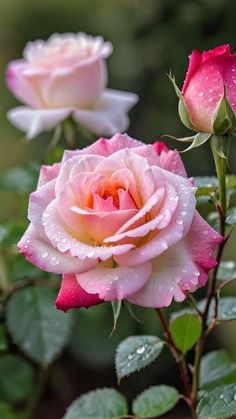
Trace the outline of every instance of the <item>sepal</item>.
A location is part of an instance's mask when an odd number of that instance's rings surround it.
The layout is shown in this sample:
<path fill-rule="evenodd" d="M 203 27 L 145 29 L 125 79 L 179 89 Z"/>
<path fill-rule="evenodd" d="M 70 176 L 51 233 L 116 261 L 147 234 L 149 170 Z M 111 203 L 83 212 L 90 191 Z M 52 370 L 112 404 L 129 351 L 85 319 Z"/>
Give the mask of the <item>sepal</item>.
<path fill-rule="evenodd" d="M 235 131 L 236 127 L 236 120 L 235 115 L 228 101 L 226 96 L 226 92 L 224 90 L 224 94 L 222 98 L 218 104 L 214 112 L 213 117 L 213 132 L 216 134 L 221 135 L 226 133 Z"/>

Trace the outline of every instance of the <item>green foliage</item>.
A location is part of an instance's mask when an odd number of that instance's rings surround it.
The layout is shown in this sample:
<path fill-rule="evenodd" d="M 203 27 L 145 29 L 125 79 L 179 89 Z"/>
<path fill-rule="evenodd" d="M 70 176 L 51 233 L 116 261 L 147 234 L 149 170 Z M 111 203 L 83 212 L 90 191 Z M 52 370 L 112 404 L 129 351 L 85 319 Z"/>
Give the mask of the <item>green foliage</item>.
<path fill-rule="evenodd" d="M 176 346 L 181 352 L 185 353 L 193 347 L 199 338 L 201 333 L 201 322 L 199 316 L 189 313 L 185 313 L 171 321 L 170 326 L 170 330 L 172 338 Z"/>
<path fill-rule="evenodd" d="M 227 132 L 235 129 L 235 126 L 236 122 L 234 113 L 226 97 L 226 96 L 225 92 L 224 95 L 216 108 L 214 112 L 213 119 L 213 130 L 215 134 L 223 134 Z"/>
<path fill-rule="evenodd" d="M 54 291 L 48 286 L 33 286 L 35 287 L 26 288 L 19 291 L 12 296 L 7 307 L 7 324 L 9 332 L 13 340 L 20 348 L 24 352 L 32 359 L 44 366 L 50 364 L 55 358 L 61 352 L 68 341 L 71 328 L 71 323 L 72 319 L 70 314 L 65 314 L 56 310 L 53 303 L 56 296 Z"/>
<path fill-rule="evenodd" d="M 18 356 L 8 354 L 1 356 L 0 361 L 0 399 L 9 402 L 13 403 L 20 402 L 26 398 L 29 394 L 32 388 L 33 382 L 33 371 L 29 364 Z"/>
<path fill-rule="evenodd" d="M 236 320 L 236 297 L 221 297 L 218 303 L 218 315 L 217 317 L 218 321 L 227 321 Z M 214 317 L 215 307 L 215 303 L 216 302 L 212 301 L 209 312 L 208 321 L 209 324 L 211 322 L 213 317 Z"/>
<path fill-rule="evenodd" d="M 2 351 L 6 351 L 8 348 L 8 342 L 6 334 L 5 326 L 4 325 L 0 325 L 0 352 Z"/>
<path fill-rule="evenodd" d="M 10 246 L 15 245 L 17 244 L 26 229 L 27 225 L 28 224 L 26 220 L 24 221 L 20 221 L 14 222 L 4 223 L 4 225 L 0 225 L 0 248 L 7 249 L 9 249 Z"/>
<path fill-rule="evenodd" d="M 119 301 L 115 301 L 111 302 L 112 309 L 113 313 L 113 328 L 111 334 L 115 331 L 117 324 L 118 318 L 119 318 L 122 305 L 122 301 L 120 299 Z"/>
<path fill-rule="evenodd" d="M 19 419 L 19 415 L 16 415 L 13 410 L 11 406 L 1 401 L 0 402 L 0 418 L 5 419 Z"/>
<path fill-rule="evenodd" d="M 196 177 L 194 178 L 196 187 L 198 188 L 196 194 L 197 197 L 201 196 L 208 195 L 213 192 L 215 192 L 218 186 L 218 181 L 217 177 L 213 176 L 203 176 L 201 177 Z"/>
<path fill-rule="evenodd" d="M 229 212 L 228 210 L 228 216 L 226 218 L 226 223 L 229 225 L 236 225 L 236 207 L 232 208 L 231 208 Z"/>
<path fill-rule="evenodd" d="M 236 415 L 236 383 L 232 384 L 220 386 L 208 393 L 206 393 L 200 401 L 197 408 L 198 419 L 225 419 L 233 417 Z"/>
<path fill-rule="evenodd" d="M 123 378 L 145 367 L 155 360 L 160 354 L 164 346 L 164 342 L 157 337 L 153 336 L 130 336 L 120 343 L 117 349 L 115 361 L 116 369 L 117 376 L 119 381 Z"/>
<path fill-rule="evenodd" d="M 134 321 L 125 310 L 121 310 L 119 321 L 119 325 L 113 334 L 109 337 L 111 331 L 113 326 L 113 319 L 111 313 L 110 303 L 107 303 L 92 307 L 88 310 L 74 310 L 73 313 L 74 322 L 70 338 L 69 347 L 70 351 L 75 358 L 91 368 L 105 368 L 112 367 L 114 360 L 114 355 L 116 348 L 120 341 L 124 339 L 128 335 L 134 332 Z"/>
<path fill-rule="evenodd" d="M 92 391 L 80 397 L 73 402 L 67 411 L 63 419 L 86 419 L 90 418 L 103 419 L 120 419 L 127 416 L 128 410 L 127 403 L 123 395 L 114 389 L 108 388 L 100 389 Z"/>
<path fill-rule="evenodd" d="M 229 356 L 226 352 L 222 350 L 217 350 L 219 351 L 214 351 L 209 353 L 202 357 L 200 369 L 200 388 L 208 391 L 220 385 L 232 383 L 236 381 L 236 364 L 232 362 Z"/>
<path fill-rule="evenodd" d="M 9 276 L 12 281 L 15 281 L 27 279 L 34 279 L 41 278 L 47 275 L 46 273 L 40 270 L 30 263 L 24 258 L 23 259 L 22 255 L 16 255 L 18 256 L 14 257 L 11 263 Z"/>
<path fill-rule="evenodd" d="M 172 387 L 164 385 L 160 385 L 158 386 L 154 386 L 149 388 L 139 395 L 134 401 L 132 407 L 135 414 L 138 419 L 151 418 L 155 417 L 159 417 L 170 410 L 175 406 L 179 399 L 179 395 L 176 389 Z"/>
<path fill-rule="evenodd" d="M 26 168 L 20 167 L 15 167 L 8 170 L 0 177 L 0 190 L 10 190 L 21 194 L 24 193 L 28 193 L 34 190 L 36 186 L 37 182 L 39 166 L 40 165 L 36 162 L 29 164 Z"/>
<path fill-rule="evenodd" d="M 235 277 L 236 277 L 236 262 L 234 261 L 224 261 L 219 264 L 219 265 L 217 273 L 217 279 L 220 280 L 229 280 Z"/>

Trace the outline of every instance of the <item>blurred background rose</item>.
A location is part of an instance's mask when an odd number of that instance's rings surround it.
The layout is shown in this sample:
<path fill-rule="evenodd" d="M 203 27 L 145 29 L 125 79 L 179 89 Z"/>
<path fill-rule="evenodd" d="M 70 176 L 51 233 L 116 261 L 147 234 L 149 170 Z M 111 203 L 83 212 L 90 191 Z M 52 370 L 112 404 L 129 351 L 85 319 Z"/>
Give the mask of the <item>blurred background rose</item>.
<path fill-rule="evenodd" d="M 45 148 L 50 138 L 50 134 L 45 134 L 30 144 L 22 139 L 22 133 L 10 125 L 6 119 L 6 111 L 18 105 L 17 101 L 5 87 L 5 70 L 8 62 L 21 57 L 22 51 L 26 43 L 31 40 L 48 38 L 53 32 L 75 32 L 82 31 L 95 35 L 100 35 L 112 42 L 114 49 L 112 56 L 108 59 L 109 87 L 135 92 L 140 96 L 140 101 L 130 113 L 131 123 L 128 133 L 134 137 L 153 142 L 159 139 L 162 134 L 184 136 L 190 132 L 180 123 L 177 111 L 177 100 L 172 87 L 165 73 L 171 69 L 176 76 L 177 82 L 181 87 L 188 65 L 188 57 L 193 48 L 208 49 L 223 43 L 230 43 L 232 52 L 236 52 L 236 36 L 235 25 L 236 3 L 229 0 L 139 0 L 51 0 L 40 2 L 29 0 L 0 0 L 0 84 L 1 88 L 0 107 L 1 138 L 0 143 L 0 173 L 13 166 L 22 166 L 43 156 Z M 108 340 L 112 325 L 112 313 L 109 306 L 104 305 L 87 310 L 76 311 L 76 326 L 73 331 L 70 346 L 61 360 L 56 362 L 41 403 L 38 417 L 48 419 L 60 419 L 66 406 L 78 395 L 98 386 L 116 385 L 113 363 L 115 347 L 119 341 L 129 334 L 143 333 L 150 334 L 161 333 L 153 311 L 141 309 L 136 312 L 143 324 L 136 323 L 126 312 L 122 313 L 117 332 Z M 165 352 L 161 361 L 137 376 L 124 380 L 120 388 L 130 398 L 145 388 L 157 382 L 176 385 L 178 381 L 177 370 L 169 356 Z M 205 146 L 183 156 L 189 175 L 214 175 L 213 163 L 209 147 Z M 16 193 L 3 190 L 0 194 L 0 222 L 25 219 L 27 198 L 23 204 Z M 212 336 L 208 343 L 208 348 L 218 348 L 221 344 L 219 336 L 224 340 L 231 354 L 235 357 L 235 328 L 232 323 L 219 327 L 217 336 Z M 227 259 L 235 259 L 235 244 L 236 240 L 234 235 L 229 243 L 226 255 Z M 230 170 L 235 172 L 236 140 L 232 144 Z M 187 417 L 179 406 L 175 419 Z M 179 143 L 168 140 L 168 145 L 172 147 L 180 147 Z M 32 175 L 38 167 L 32 166 Z"/>

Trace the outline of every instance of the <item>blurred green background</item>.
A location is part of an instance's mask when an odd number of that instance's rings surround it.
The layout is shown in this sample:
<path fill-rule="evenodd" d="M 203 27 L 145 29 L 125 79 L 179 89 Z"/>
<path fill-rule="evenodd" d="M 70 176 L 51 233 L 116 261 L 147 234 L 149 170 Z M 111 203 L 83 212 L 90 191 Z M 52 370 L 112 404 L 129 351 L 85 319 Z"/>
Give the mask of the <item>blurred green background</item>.
<path fill-rule="evenodd" d="M 5 71 L 8 61 L 21 57 L 23 48 L 28 41 L 38 39 L 45 39 L 55 32 L 75 32 L 82 31 L 95 35 L 100 34 L 114 44 L 114 52 L 108 61 L 109 79 L 109 87 L 136 92 L 140 97 L 140 101 L 130 113 L 131 123 L 128 131 L 130 135 L 148 142 L 156 141 L 164 134 L 183 136 L 189 133 L 180 123 L 177 112 L 177 99 L 166 74 L 171 69 L 181 87 L 188 64 L 188 56 L 193 48 L 207 49 L 223 43 L 230 43 L 233 51 L 236 50 L 236 32 L 235 27 L 236 3 L 231 0 L 62 0 L 0 0 L 0 122 L 1 126 L 0 149 L 0 173 L 10 167 L 24 165 L 42 156 L 50 135 L 45 133 L 28 144 L 23 138 L 22 134 L 6 121 L 6 111 L 19 104 L 5 86 Z M 61 362 L 56 365 L 52 381 L 48 386 L 41 404 L 39 417 L 54 419 L 59 418 L 65 407 L 76 396 L 95 387 L 116 384 L 113 366 L 114 351 L 117 343 L 130 333 L 158 333 L 159 327 L 151 310 L 138 310 L 138 317 L 142 319 L 143 325 L 136 323 L 127 313 L 123 313 L 118 330 L 110 340 L 108 338 L 112 325 L 112 313 L 109 306 L 101 306 L 87 311 L 83 310 L 76 314 L 76 324 L 70 346 L 70 350 L 65 353 Z M 163 362 L 158 363 L 158 368 L 152 368 L 140 374 L 139 381 L 137 377 L 126 380 L 120 389 L 132 397 L 147 386 L 161 381 L 165 376 L 165 383 L 177 384 L 177 373 L 169 356 L 163 355 Z M 183 156 L 189 175 L 207 175 L 214 174 L 213 163 L 208 145 Z M 17 194 L 2 192 L 0 196 L 0 221 L 19 219 L 26 215 L 26 208 L 21 206 Z M 230 350 L 235 343 L 235 333 L 230 324 L 225 330 L 219 329 Z M 229 171 L 235 174 L 236 142 L 231 144 L 232 154 Z M 235 258 L 235 240 L 233 237 L 228 246 L 227 258 Z M 219 347 L 219 336 L 209 341 L 209 347 Z M 179 143 L 168 140 L 167 142 L 172 148 L 179 147 Z M 180 418 L 187 417 L 183 411 Z"/>

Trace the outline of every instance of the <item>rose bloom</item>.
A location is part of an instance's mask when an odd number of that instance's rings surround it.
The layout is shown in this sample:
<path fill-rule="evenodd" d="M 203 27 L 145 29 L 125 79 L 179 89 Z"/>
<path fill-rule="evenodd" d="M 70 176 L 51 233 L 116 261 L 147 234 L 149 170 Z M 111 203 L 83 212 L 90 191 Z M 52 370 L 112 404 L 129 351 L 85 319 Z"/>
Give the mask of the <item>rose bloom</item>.
<path fill-rule="evenodd" d="M 26 133 L 28 139 L 32 139 L 43 131 L 50 130 L 70 116 L 79 124 L 84 126 L 97 135 L 114 135 L 117 131 L 124 132 L 128 126 L 129 122 L 127 115 L 128 110 L 137 102 L 138 98 L 135 94 L 106 88 L 107 82 L 107 72 L 105 59 L 112 53 L 112 46 L 110 42 L 104 42 L 102 37 L 92 37 L 83 33 L 69 34 L 54 34 L 46 41 L 38 40 L 27 44 L 23 52 L 23 59 L 13 61 L 8 65 L 7 74 L 7 85 L 14 95 L 26 105 L 8 111 L 8 118 L 14 125 Z"/>
<path fill-rule="evenodd" d="M 195 189 L 188 178 L 178 153 L 170 150 L 161 141 L 148 146 L 125 135 L 117 134 L 109 140 L 103 138 L 83 150 L 65 151 L 61 163 L 50 166 L 42 166 L 37 189 L 30 197 L 29 214 L 30 225 L 19 243 L 19 248 L 26 258 L 41 269 L 58 274 L 63 274 L 62 284 L 56 303 L 57 308 L 64 310 L 75 307 L 86 307 L 103 301 L 126 300 L 141 306 L 152 307 L 168 306 L 173 298 L 177 301 L 183 301 L 187 295 L 205 284 L 208 271 L 216 265 L 213 252 L 217 244 L 221 242 L 222 237 L 203 220 L 196 210 Z"/>
<path fill-rule="evenodd" d="M 189 66 L 186 78 L 182 90 L 183 97 L 191 121 L 198 131 L 213 133 L 213 117 L 218 105 L 224 95 L 225 89 L 227 99 L 234 113 L 236 113 L 236 54 L 231 54 L 229 45 L 221 45 L 211 50 L 202 52 L 195 50 L 191 53 Z"/>

